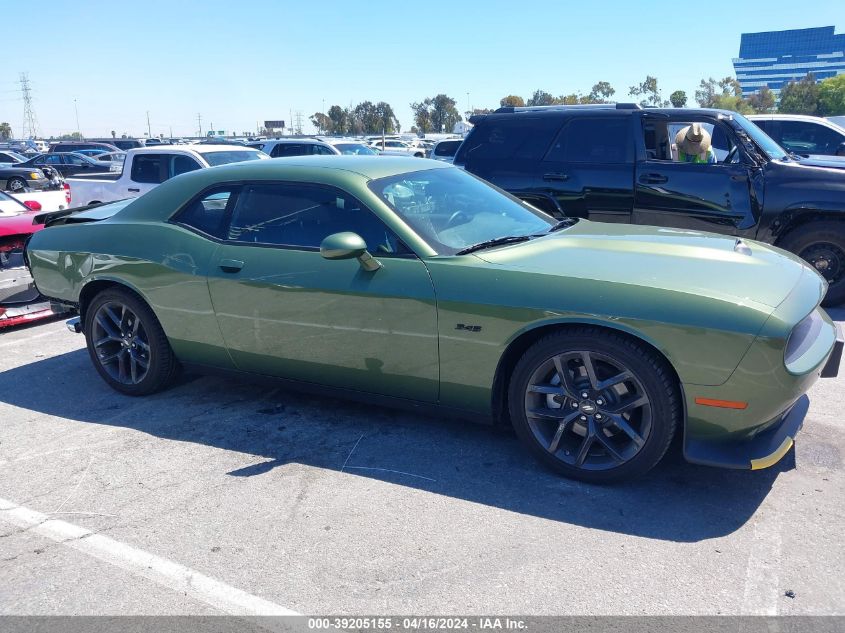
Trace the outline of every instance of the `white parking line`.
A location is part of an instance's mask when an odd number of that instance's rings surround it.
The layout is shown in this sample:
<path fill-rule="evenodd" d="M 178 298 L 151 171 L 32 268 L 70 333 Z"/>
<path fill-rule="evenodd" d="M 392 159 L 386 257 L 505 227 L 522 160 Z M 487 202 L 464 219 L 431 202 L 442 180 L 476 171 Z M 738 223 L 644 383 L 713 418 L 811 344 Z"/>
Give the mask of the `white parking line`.
<path fill-rule="evenodd" d="M 185 566 L 67 522 L 51 518 L 47 515 L 0 498 L 0 520 L 7 522 L 57 542 L 176 591 L 184 593 L 225 613 L 241 616 L 290 615 L 301 615 L 296 612 L 236 588 Z"/>
<path fill-rule="evenodd" d="M 44 332 L 43 332 L 22 338 L 16 338 L 0 343 L 0 348 L 4 348 L 27 343 L 32 340 L 48 336 L 58 335 L 68 330 L 64 330 L 54 329 Z M 5 336 L 9 336 L 10 333 Z"/>

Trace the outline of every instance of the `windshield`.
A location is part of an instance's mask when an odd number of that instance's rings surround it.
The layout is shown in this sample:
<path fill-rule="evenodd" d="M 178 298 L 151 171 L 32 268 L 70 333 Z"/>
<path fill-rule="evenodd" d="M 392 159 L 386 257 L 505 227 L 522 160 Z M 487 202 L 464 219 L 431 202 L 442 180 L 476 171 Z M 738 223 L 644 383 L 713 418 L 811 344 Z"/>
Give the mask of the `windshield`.
<path fill-rule="evenodd" d="M 532 235 L 547 232 L 555 223 L 554 219 L 508 194 L 461 170 L 455 169 L 430 169 L 374 180 L 369 183 L 370 189 L 393 209 L 403 220 L 439 254 L 453 254 L 472 245 L 499 237 Z"/>
<path fill-rule="evenodd" d="M 753 123 L 738 113 L 733 113 L 733 119 L 738 122 L 743 129 L 754 142 L 773 160 L 779 160 L 788 157 L 786 151 L 782 148 L 770 137 L 761 129 Z"/>
<path fill-rule="evenodd" d="M 359 143 L 338 143 L 333 146 L 344 155 L 377 155 L 378 153 L 371 148 Z"/>
<path fill-rule="evenodd" d="M 217 166 L 231 163 L 261 159 L 268 158 L 268 156 L 262 152 L 255 150 L 243 149 L 237 150 L 213 151 L 200 151 L 200 153 L 210 166 Z"/>
<path fill-rule="evenodd" d="M 0 162 L 9 162 L 4 159 L 7 157 L 12 159 L 11 163 L 12 162 L 26 162 L 27 158 L 15 152 L 9 151 L 5 151 L 2 153 L 6 156 L 0 158 Z"/>

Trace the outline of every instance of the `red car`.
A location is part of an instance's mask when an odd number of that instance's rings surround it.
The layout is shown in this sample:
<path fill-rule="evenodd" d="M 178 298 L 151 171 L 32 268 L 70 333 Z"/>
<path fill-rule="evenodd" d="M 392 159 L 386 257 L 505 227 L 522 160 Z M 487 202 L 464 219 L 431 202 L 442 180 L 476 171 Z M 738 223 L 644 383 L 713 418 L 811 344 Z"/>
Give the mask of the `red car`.
<path fill-rule="evenodd" d="M 33 280 L 24 262 L 24 244 L 31 234 L 43 228 L 44 224 L 33 224 L 34 217 L 42 209 L 36 201 L 20 201 L 0 191 L 0 328 L 48 317 L 53 315 L 49 302 L 40 295 L 34 285 Z"/>

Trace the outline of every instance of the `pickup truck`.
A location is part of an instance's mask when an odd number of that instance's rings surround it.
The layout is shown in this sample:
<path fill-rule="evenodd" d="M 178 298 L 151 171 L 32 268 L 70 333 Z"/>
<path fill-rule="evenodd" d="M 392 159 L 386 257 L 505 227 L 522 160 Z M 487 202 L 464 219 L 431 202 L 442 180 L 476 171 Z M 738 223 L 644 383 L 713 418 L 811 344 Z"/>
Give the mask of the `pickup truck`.
<path fill-rule="evenodd" d="M 64 210 L 70 208 L 72 198 L 69 186 L 65 183 L 63 189 L 44 191 L 7 192 L 7 195 L 23 204 L 29 209 L 33 211 L 42 211 L 47 212 Z"/>
<path fill-rule="evenodd" d="M 194 170 L 235 162 L 269 158 L 266 154 L 254 148 L 226 145 L 187 145 L 137 148 L 127 151 L 122 172 L 70 178 L 66 180 L 70 184 L 74 205 L 83 206 L 137 197 L 154 188 L 159 184 L 177 175 Z"/>
<path fill-rule="evenodd" d="M 474 127 L 459 148 L 453 163 L 555 216 L 583 218 L 605 222 L 644 224 L 726 234 L 770 243 L 799 255 L 827 279 L 829 286 L 824 305 L 845 303 L 845 175 L 835 157 L 802 158 L 786 151 L 749 120 L 735 112 L 710 109 L 641 108 L 634 103 L 581 106 L 503 107 L 492 113 L 470 117 Z M 680 131 L 697 122 L 709 133 L 717 162 L 680 162 L 675 145 Z"/>

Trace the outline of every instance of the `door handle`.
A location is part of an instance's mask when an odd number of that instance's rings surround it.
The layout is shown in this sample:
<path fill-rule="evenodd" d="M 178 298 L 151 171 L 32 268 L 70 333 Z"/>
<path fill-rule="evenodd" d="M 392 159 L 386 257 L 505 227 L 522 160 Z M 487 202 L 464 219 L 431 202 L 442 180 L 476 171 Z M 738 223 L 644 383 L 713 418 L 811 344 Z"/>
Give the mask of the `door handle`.
<path fill-rule="evenodd" d="M 569 179 L 569 175 L 562 173 L 547 173 L 543 175 L 543 181 L 565 181 Z"/>
<path fill-rule="evenodd" d="M 660 184 L 668 182 L 668 177 L 663 175 L 654 173 L 640 175 L 639 182 L 646 184 Z"/>
<path fill-rule="evenodd" d="M 239 260 L 228 259 L 220 260 L 219 265 L 220 269 L 228 273 L 235 273 L 240 271 L 244 267 L 244 262 Z"/>
<path fill-rule="evenodd" d="M 138 188 L 128 188 L 128 191 L 131 192 L 140 192 L 140 189 Z"/>

